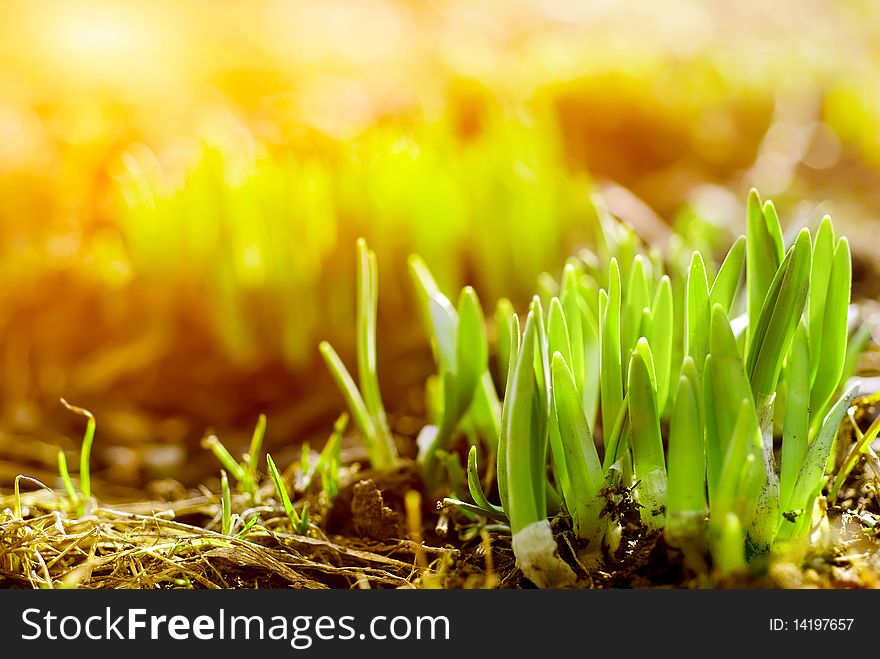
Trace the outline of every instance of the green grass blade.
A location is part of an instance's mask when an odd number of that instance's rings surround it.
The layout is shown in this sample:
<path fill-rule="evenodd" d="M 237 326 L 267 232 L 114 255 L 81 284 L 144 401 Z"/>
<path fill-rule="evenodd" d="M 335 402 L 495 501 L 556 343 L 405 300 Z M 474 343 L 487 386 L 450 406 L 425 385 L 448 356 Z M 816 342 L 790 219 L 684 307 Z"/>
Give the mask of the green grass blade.
<path fill-rule="evenodd" d="M 546 467 L 549 455 L 549 444 L 551 393 L 550 363 L 545 318 L 541 301 L 536 295 L 530 306 L 530 313 L 535 314 L 536 344 L 534 364 L 536 383 L 536 411 L 532 418 L 532 436 L 534 440 L 531 445 L 533 453 L 532 459 L 534 465 L 543 464 L 544 480 L 536 480 L 536 497 L 545 497 L 555 510 L 561 503 L 561 498 L 554 492 L 549 481 Z"/>
<path fill-rule="evenodd" d="M 506 461 L 508 502 L 505 509 L 511 522 L 511 529 L 514 534 L 537 521 L 546 519 L 546 499 L 542 492 L 546 478 L 546 464 L 536 460 L 536 446 L 541 440 L 535 433 L 544 421 L 540 419 L 542 403 L 540 399 L 542 395 L 538 385 L 535 366 L 537 352 L 541 349 L 538 345 L 538 320 L 534 305 L 527 317 L 521 346 L 514 370 L 511 386 L 504 404 L 509 406 L 506 419 Z"/>
<path fill-rule="evenodd" d="M 378 295 L 377 259 L 375 253 L 367 248 L 366 242 L 360 238 L 357 243 L 358 262 L 357 301 L 357 358 L 359 383 L 364 402 L 379 434 L 390 434 L 381 397 L 377 373 L 376 334 Z"/>
<path fill-rule="evenodd" d="M 505 525 L 509 525 L 509 520 L 503 512 L 495 512 L 484 509 L 476 505 L 451 497 L 444 497 L 439 505 L 444 508 L 455 507 L 470 515 L 477 516 L 486 516 L 501 524 Z"/>
<path fill-rule="evenodd" d="M 66 456 L 63 450 L 59 450 L 57 454 L 57 461 L 59 473 L 70 501 L 73 506 L 77 506 L 79 503 L 79 496 L 75 488 L 69 472 Z"/>
<path fill-rule="evenodd" d="M 349 414 L 344 412 L 339 415 L 334 423 L 332 432 L 320 454 L 317 462 L 308 472 L 303 488 L 306 492 L 312 487 L 316 477 L 320 474 L 322 481 L 322 489 L 327 493 L 328 499 L 332 501 L 338 493 L 338 471 L 341 454 L 342 440 L 349 421 Z"/>
<path fill-rule="evenodd" d="M 673 331 L 674 318 L 673 299 L 671 283 L 669 277 L 665 275 L 661 278 L 656 291 L 651 309 L 651 317 L 646 336 L 651 347 L 657 376 L 657 407 L 662 415 L 667 405 L 671 382 L 674 376 L 672 367 Z"/>
<path fill-rule="evenodd" d="M 579 272 L 572 263 L 568 263 L 564 269 L 561 282 L 560 295 L 560 301 L 568 332 L 570 348 L 570 355 L 566 360 L 571 366 L 578 391 L 583 395 L 585 387 L 586 371 L 586 353 L 585 320 L 578 287 Z M 551 342 L 551 355 L 554 350 Z"/>
<path fill-rule="evenodd" d="M 746 245 L 746 236 L 740 236 L 733 244 L 727 254 L 711 287 L 710 294 L 710 305 L 720 304 L 725 311 L 729 314 L 738 289 L 744 268 Z"/>
<path fill-rule="evenodd" d="M 844 392 L 825 417 L 818 433 L 811 443 L 808 449 L 794 486 L 787 511 L 784 511 L 783 520 L 778 534 L 781 539 L 787 539 L 798 534 L 808 523 L 813 502 L 821 490 L 825 477 L 825 471 L 833 442 L 846 411 L 850 406 L 858 391 L 859 384 L 855 383 Z"/>
<path fill-rule="evenodd" d="M 810 354 L 806 322 L 801 321 L 792 343 L 788 359 L 787 393 L 783 431 L 781 454 L 780 487 L 780 505 L 782 510 L 788 510 L 791 495 L 808 446 L 810 407 Z"/>
<path fill-rule="evenodd" d="M 780 517 L 779 494 L 779 479 L 773 467 L 773 457 L 764 450 L 767 444 L 763 444 L 760 460 L 756 459 L 756 467 L 753 474 L 746 481 L 757 486 L 757 500 L 754 506 L 754 513 L 748 533 L 748 537 L 753 550 L 764 552 L 769 549 L 775 538 L 778 529 Z M 755 500 L 753 496 L 748 496 L 749 501 Z"/>
<path fill-rule="evenodd" d="M 600 331 L 599 335 L 600 355 L 600 399 L 603 434 L 607 434 L 607 428 L 616 420 L 623 403 L 623 385 L 621 360 L 620 321 L 621 289 L 620 274 L 616 260 L 612 258 L 609 270 L 609 288 L 607 293 L 600 291 Z"/>
<path fill-rule="evenodd" d="M 248 471 L 250 478 L 250 482 L 255 485 L 258 481 L 257 470 L 258 461 L 264 438 L 267 424 L 267 418 L 265 414 L 260 414 L 253 432 L 249 448 L 248 459 Z"/>
<path fill-rule="evenodd" d="M 253 514 L 247 522 L 247 523 L 243 525 L 242 529 L 237 533 L 235 537 L 240 540 L 245 539 L 249 533 L 254 527 L 260 519 L 259 514 Z"/>
<path fill-rule="evenodd" d="M 479 383 L 475 390 L 472 404 L 468 413 L 478 431 L 490 450 L 495 451 L 497 447 L 497 441 L 500 431 L 501 404 L 499 400 L 491 374 L 487 368 L 483 373 Z"/>
<path fill-rule="evenodd" d="M 467 468 L 467 478 L 468 488 L 475 503 L 478 507 L 490 513 L 504 515 L 502 508 L 490 503 L 484 493 L 479 473 L 477 461 L 477 447 L 473 445 L 469 448 Z"/>
<path fill-rule="evenodd" d="M 691 380 L 684 374 L 679 379 L 670 420 L 668 446 L 668 478 L 666 536 L 674 540 L 697 535 L 702 527 L 707 510 L 705 490 L 706 469 L 701 421 L 699 410 L 699 396 Z"/>
<path fill-rule="evenodd" d="M 812 353 L 818 355 L 817 351 L 823 344 L 823 332 L 826 322 L 826 302 L 829 292 L 829 285 L 834 259 L 835 238 L 833 226 L 830 218 L 826 215 L 822 220 L 817 231 L 813 248 L 813 257 L 811 267 L 811 282 L 808 301 L 808 334 Z M 813 363 L 810 374 L 811 386 L 816 378 L 821 358 L 816 358 Z"/>
<path fill-rule="evenodd" d="M 465 378 L 453 388 L 458 392 L 456 408 L 447 410 L 447 417 L 455 426 L 470 407 L 470 413 L 480 435 L 494 451 L 500 431 L 501 406 L 488 367 L 488 353 L 484 316 L 476 294 L 470 287 L 466 287 L 459 296 L 459 309 L 454 308 L 449 300 L 439 289 L 428 268 L 420 257 L 413 255 L 409 259 L 409 271 L 416 288 L 425 322 L 430 331 L 432 347 L 441 377 L 444 372 L 456 373 L 456 378 Z M 499 359 L 505 366 L 510 359 L 506 333 L 500 330 L 514 311 L 509 301 L 501 300 L 496 308 L 495 317 L 499 333 Z M 452 426 L 441 430 L 439 442 L 442 446 L 454 430 Z M 461 326 L 461 313 L 466 313 L 469 317 L 463 320 L 465 327 Z M 475 373 L 478 381 L 472 386 Z M 485 363 L 486 369 L 478 370 Z"/>
<path fill-rule="evenodd" d="M 749 194 L 747 205 L 746 259 L 747 305 L 749 324 L 749 337 L 751 337 L 761 312 L 769 288 L 783 258 L 782 230 L 774 207 L 769 202 L 762 208 L 760 198 L 756 190 L 752 189 Z"/>
<path fill-rule="evenodd" d="M 643 309 L 651 307 L 651 301 L 644 257 L 638 254 L 633 260 L 628 276 L 626 293 L 623 299 L 623 303 L 621 323 L 621 354 L 628 355 L 635 347 L 637 341 L 644 332 L 642 327 Z M 623 379 L 626 380 L 627 375 L 624 370 Z M 624 367 L 629 366 L 625 362 Z"/>
<path fill-rule="evenodd" d="M 498 372 L 502 380 L 501 385 L 506 387 L 506 377 L 510 362 L 511 354 L 510 335 L 508 331 L 508 325 L 514 314 L 514 309 L 512 303 L 506 298 L 502 298 L 497 302 L 494 317 L 494 321 L 496 332 L 496 351 Z"/>
<path fill-rule="evenodd" d="M 592 427 L 595 427 L 599 407 L 601 384 L 601 378 L 597 375 L 600 371 L 601 354 L 600 349 L 600 331 L 596 317 L 585 304 L 581 306 L 584 345 L 584 361 L 585 375 L 583 379 L 582 402 L 585 414 Z"/>
<path fill-rule="evenodd" d="M 597 323 L 600 316 L 598 306 L 598 295 L 600 288 L 596 280 L 592 275 L 584 274 L 578 280 L 579 302 L 590 318 L 591 318 Z"/>
<path fill-rule="evenodd" d="M 203 447 L 209 449 L 215 456 L 224 468 L 239 482 L 243 482 L 247 480 L 247 473 L 240 463 L 231 454 L 215 435 L 208 435 L 202 442 Z"/>
<path fill-rule="evenodd" d="M 554 354 L 559 353 L 563 360 L 571 360 L 571 347 L 565 315 L 559 298 L 551 298 L 548 315 L 547 328 L 548 354 Z M 558 425 L 555 421 L 555 413 L 552 409 L 555 404 L 552 398 L 552 364 L 551 367 L 551 406 L 549 430 L 549 437 L 554 477 L 564 493 L 569 490 L 568 474 L 564 461 L 564 457 Z"/>
<path fill-rule="evenodd" d="M 715 381 L 718 370 L 714 365 L 715 359 L 711 352 L 706 358 L 704 375 L 701 382 L 692 358 L 687 355 L 682 371 L 683 376 L 689 363 L 695 375 L 695 379 L 702 385 L 697 390 L 702 393 L 701 417 L 703 424 L 704 451 L 706 460 L 706 476 L 708 496 L 710 501 L 714 498 L 717 491 L 726 445 L 726 439 L 731 435 L 720 432 L 715 412 L 723 405 L 717 399 L 715 391 Z M 727 418 L 727 414 L 721 413 L 722 418 Z"/>
<path fill-rule="evenodd" d="M 699 373 L 702 373 L 706 355 L 708 354 L 711 313 L 708 282 L 705 265 L 700 252 L 694 252 L 688 270 L 685 323 L 686 327 L 686 354 L 692 356 Z"/>
<path fill-rule="evenodd" d="M 852 276 L 850 251 L 847 239 L 842 237 L 835 248 L 829 276 L 826 296 L 822 302 L 823 307 L 815 313 L 820 317 L 813 322 L 813 310 L 811 306 L 811 329 L 815 328 L 820 334 L 820 338 L 814 342 L 811 334 L 811 352 L 816 366 L 810 398 L 810 406 L 820 414 L 824 411 L 829 400 L 838 388 L 846 359 L 846 352 L 848 336 L 848 310 L 850 301 Z M 811 293 L 810 304 L 813 304 L 812 293 L 814 283 L 811 283 Z"/>
<path fill-rule="evenodd" d="M 442 405 L 440 422 L 428 445 L 419 445 L 420 451 L 417 460 L 422 464 L 424 476 L 430 490 L 438 485 L 437 480 L 441 474 L 437 471 L 437 460 L 440 453 L 446 452 L 456 426 L 461 418 L 461 412 L 458 400 L 458 392 L 455 373 L 450 371 L 443 371 L 440 377 L 440 381 L 442 388 Z"/>
<path fill-rule="evenodd" d="M 789 249 L 770 286 L 756 324 L 753 328 L 746 361 L 746 370 L 756 400 L 774 395 L 784 358 L 787 353 L 804 309 L 808 293 L 811 262 L 811 241 L 809 232 L 805 229 L 800 232 L 794 245 Z"/>
<path fill-rule="evenodd" d="M 685 356 L 681 369 L 681 375 L 687 377 L 693 390 L 697 396 L 698 402 L 697 410 L 700 417 L 701 426 L 705 426 L 704 409 L 703 399 L 701 395 L 702 389 L 702 385 L 692 357 Z M 710 357 L 707 354 L 707 359 Z"/>
<path fill-rule="evenodd" d="M 538 296 L 534 296 L 529 311 L 535 315 L 536 339 L 536 348 L 534 358 L 534 364 L 536 380 L 539 395 L 538 399 L 546 416 L 549 412 L 550 398 L 550 378 L 548 344 L 545 317 L 541 300 Z"/>
<path fill-rule="evenodd" d="M 731 401 L 741 401 L 746 399 L 754 406 L 751 390 L 731 325 L 723 306 L 719 304 L 713 307 L 710 328 L 710 338 L 709 342 L 710 356 L 707 361 L 704 373 L 705 380 L 703 388 L 709 491 L 713 493 L 720 478 L 721 466 L 728 449 L 727 445 L 733 433 L 740 411 L 736 405 L 731 405 Z"/>
<path fill-rule="evenodd" d="M 752 402 L 748 399 L 743 399 L 736 414 L 736 422 L 731 435 L 727 440 L 727 447 L 715 492 L 710 497 L 710 532 L 715 537 L 721 536 L 722 531 L 718 524 L 723 522 L 728 514 L 733 513 L 742 521 L 744 526 L 749 526 L 742 518 L 743 514 L 751 516 L 757 505 L 757 493 L 743 488 L 743 474 L 749 471 L 747 460 L 751 457 L 751 465 L 755 464 L 756 456 L 760 450 L 760 430 Z"/>
<path fill-rule="evenodd" d="M 627 390 L 630 431 L 634 475 L 639 484 L 637 490 L 642 522 L 648 529 L 655 530 L 663 526 L 667 484 L 667 478 L 659 418 L 652 379 L 653 365 L 649 346 L 644 339 L 640 339 L 638 348 L 633 351 L 630 361 Z"/>
<path fill-rule="evenodd" d="M 603 470 L 607 473 L 614 463 L 621 459 L 623 452 L 628 450 L 627 438 L 629 433 L 628 428 L 628 422 L 629 418 L 628 409 L 629 404 L 628 395 L 625 396 L 617 417 L 610 431 L 609 435 L 605 437 L 605 441 L 603 463 Z"/>
<path fill-rule="evenodd" d="M 450 300 L 441 292 L 427 266 L 421 258 L 415 255 L 411 255 L 408 262 L 410 274 L 421 302 L 420 306 L 426 325 L 430 327 L 431 343 L 440 372 L 455 369 L 456 351 L 456 339 L 458 315 Z"/>
<path fill-rule="evenodd" d="M 87 418 L 87 424 L 82 443 L 80 454 L 80 487 L 81 497 L 83 501 L 87 501 L 91 496 L 90 463 L 90 455 L 96 429 L 96 420 L 91 412 L 83 408 L 70 405 L 63 397 L 60 402 L 70 411 L 76 414 Z"/>
<path fill-rule="evenodd" d="M 655 405 L 656 403 L 657 379 L 656 370 L 654 364 L 653 352 L 648 341 L 645 337 L 641 337 L 636 344 L 634 352 L 639 352 L 646 367 L 651 385 L 655 396 Z"/>
<path fill-rule="evenodd" d="M 605 502 L 597 496 L 604 479 L 603 472 L 592 436 L 576 388 L 574 378 L 560 353 L 555 352 L 552 361 L 552 374 L 555 420 L 559 433 L 561 454 L 557 456 L 556 463 L 561 465 L 567 474 L 563 494 L 567 507 L 573 518 L 576 532 L 583 538 L 591 541 L 597 538 L 602 527 L 599 517 Z"/>
<path fill-rule="evenodd" d="M 202 443 L 203 447 L 209 448 L 221 464 L 235 479 L 242 491 L 246 492 L 253 497 L 256 490 L 255 482 L 251 477 L 249 468 L 244 464 L 236 460 L 215 435 L 209 435 L 203 439 Z"/>
<path fill-rule="evenodd" d="M 456 369 L 455 378 L 458 416 L 464 415 L 470 405 L 481 378 L 488 368 L 488 348 L 485 321 L 480 303 L 473 288 L 468 286 L 461 290 L 458 306 L 459 318 L 456 345 Z"/>
<path fill-rule="evenodd" d="M 550 302 L 547 325 L 547 329 L 548 351 L 551 355 L 556 352 L 560 352 L 566 363 L 573 363 L 572 356 L 572 347 L 568 327 L 567 318 L 559 298 L 552 298 Z"/>
<path fill-rule="evenodd" d="M 228 478 L 225 470 L 221 470 L 221 533 L 227 536 L 231 534 L 232 526 L 231 499 L 231 493 Z"/>
<path fill-rule="evenodd" d="M 510 356 L 504 396 L 501 414 L 501 430 L 497 450 L 496 475 L 500 501 L 503 509 L 509 511 L 509 499 L 507 453 L 510 428 L 508 422 L 512 398 L 511 393 L 513 386 L 513 379 L 520 352 L 521 339 L 518 316 L 514 313 L 508 323 L 507 330 L 510 346 Z"/>
<path fill-rule="evenodd" d="M 463 401 L 465 418 L 472 421 L 478 433 L 492 453 L 496 452 L 500 428 L 501 405 L 489 366 L 488 338 L 485 318 L 476 292 L 470 287 L 465 287 L 460 296 L 459 305 L 459 323 L 457 345 L 459 364 L 459 378 L 465 377 L 467 381 L 460 387 L 465 390 L 471 387 L 469 378 L 476 377 L 469 406 Z"/>
<path fill-rule="evenodd" d="M 571 363 L 571 341 L 569 337 L 568 326 L 568 320 L 558 297 L 555 297 L 550 300 L 550 309 L 547 315 L 547 345 L 551 355 L 555 352 L 562 353 L 562 358 Z"/>
<path fill-rule="evenodd" d="M 301 532 L 303 522 L 292 505 L 288 492 L 282 477 L 273 460 L 270 454 L 266 454 L 267 464 L 269 473 L 281 502 L 286 515 L 291 523 L 294 533 L 305 534 Z"/>
<path fill-rule="evenodd" d="M 355 424 L 363 436 L 371 463 L 378 470 L 386 470 L 391 468 L 395 461 L 396 451 L 392 452 L 388 444 L 379 435 L 372 419 L 352 377 L 331 345 L 325 341 L 320 344 L 319 349 L 340 391 L 344 397 Z"/>

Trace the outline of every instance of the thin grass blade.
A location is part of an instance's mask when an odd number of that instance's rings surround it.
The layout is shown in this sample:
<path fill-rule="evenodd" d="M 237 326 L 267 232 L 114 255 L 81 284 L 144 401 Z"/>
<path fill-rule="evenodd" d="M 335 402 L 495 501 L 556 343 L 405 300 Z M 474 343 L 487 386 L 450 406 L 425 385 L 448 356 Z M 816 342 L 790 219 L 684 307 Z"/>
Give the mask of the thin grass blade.
<path fill-rule="evenodd" d="M 749 194 L 747 204 L 746 261 L 747 299 L 747 307 L 749 322 L 749 338 L 756 326 L 771 283 L 783 259 L 784 252 L 781 226 L 773 205 L 769 202 L 762 208 L 761 201 L 757 191 L 752 189 Z"/>
<path fill-rule="evenodd" d="M 521 339 L 518 316 L 514 313 L 508 322 L 506 330 L 509 338 L 510 350 L 510 356 L 504 396 L 501 414 L 501 430 L 497 450 L 496 461 L 496 475 L 500 501 L 503 509 L 509 512 L 507 449 L 509 442 L 509 425 L 507 421 L 510 411 L 512 398 L 511 393 L 513 386 L 513 379 L 520 352 Z"/>
<path fill-rule="evenodd" d="M 780 488 L 780 505 L 782 510 L 788 510 L 791 495 L 808 447 L 810 411 L 810 354 L 806 322 L 802 320 L 794 337 L 788 359 L 787 392 L 781 453 Z"/>
<path fill-rule="evenodd" d="M 818 433 L 809 446 L 793 490 L 787 510 L 783 511 L 783 519 L 778 535 L 782 540 L 798 535 L 808 524 L 813 503 L 820 492 L 825 478 L 825 471 L 832 445 L 846 411 L 851 405 L 858 391 L 859 383 L 855 383 L 848 388 L 838 400 L 825 417 Z"/>
<path fill-rule="evenodd" d="M 710 294 L 710 305 L 720 304 L 725 311 L 729 314 L 738 289 L 744 268 L 744 264 L 746 248 L 746 236 L 740 236 L 733 244 L 725 258 L 711 287 Z"/>
<path fill-rule="evenodd" d="M 829 400 L 838 388 L 846 359 L 848 332 L 847 326 L 852 277 L 850 249 L 846 238 L 840 238 L 835 249 L 827 284 L 827 294 L 822 302 L 822 308 L 815 311 L 816 319 L 813 318 L 813 308 L 811 307 L 811 329 L 819 333 L 819 337 L 810 336 L 811 342 L 811 353 L 814 357 L 815 369 L 810 399 L 810 407 L 819 414 L 823 413 Z M 811 283 L 811 293 L 810 304 L 813 304 L 812 294 L 814 283 Z"/>
<path fill-rule="evenodd" d="M 652 379 L 653 366 L 650 349 L 645 339 L 640 339 L 638 348 L 633 351 L 630 361 L 627 390 L 630 431 L 634 475 L 639 484 L 637 490 L 642 522 L 648 529 L 655 530 L 663 527 L 667 488 L 667 476 L 659 418 Z"/>
<path fill-rule="evenodd" d="M 668 489 L 666 501 L 667 516 L 665 534 L 672 544 L 678 544 L 701 534 L 707 510 L 705 487 L 706 469 L 701 421 L 699 411 L 699 396 L 690 379 L 682 374 L 679 379 L 670 420 L 668 447 Z"/>
<path fill-rule="evenodd" d="M 784 359 L 787 353 L 804 309 L 808 293 L 811 262 L 811 241 L 809 232 L 805 229 L 800 232 L 794 245 L 790 248 L 771 283 L 757 322 L 752 331 L 746 362 L 746 369 L 756 401 L 760 402 L 761 398 L 771 397 L 774 393 Z"/>
<path fill-rule="evenodd" d="M 702 373 L 706 356 L 709 348 L 709 338 L 711 315 L 710 296 L 705 265 L 700 252 L 693 252 L 688 272 L 685 322 L 686 328 L 686 354 L 692 356 L 699 373 Z"/>
<path fill-rule="evenodd" d="M 637 255 L 633 260 L 628 276 L 626 292 L 623 301 L 621 324 L 621 355 L 628 355 L 635 347 L 637 341 L 644 333 L 642 326 L 643 310 L 651 307 L 651 301 L 646 269 L 646 263 L 643 256 Z M 626 381 L 627 375 L 625 370 L 622 377 Z M 624 363 L 624 368 L 629 364 Z"/>
<path fill-rule="evenodd" d="M 605 502 L 597 495 L 604 479 L 603 472 L 587 421 L 582 408 L 573 376 L 560 352 L 555 352 L 552 363 L 552 376 L 555 420 L 560 438 L 561 455 L 557 457 L 556 463 L 562 465 L 567 475 L 563 494 L 567 507 L 573 518 L 576 532 L 583 538 L 591 542 L 598 540 L 602 527 L 600 515 Z"/>
<path fill-rule="evenodd" d="M 710 496 L 713 494 L 719 481 L 721 468 L 740 413 L 739 407 L 730 402 L 747 400 L 754 406 L 751 390 L 733 331 L 723 305 L 713 306 L 710 328 L 710 354 L 706 362 L 703 389 L 706 442 L 707 470 Z"/>
<path fill-rule="evenodd" d="M 646 337 L 651 347 L 657 379 L 657 407 L 662 415 L 667 406 L 671 383 L 674 376 L 672 365 L 674 314 L 672 289 L 669 277 L 664 275 L 660 281 L 655 294 L 651 309 L 650 321 L 647 328 Z"/>
<path fill-rule="evenodd" d="M 616 260 L 612 259 L 609 269 L 609 292 L 599 291 L 600 323 L 599 343 L 600 347 L 600 398 L 603 434 L 607 434 L 607 430 L 615 421 L 623 404 L 623 386 L 621 356 L 620 320 L 621 290 L 620 274 Z"/>

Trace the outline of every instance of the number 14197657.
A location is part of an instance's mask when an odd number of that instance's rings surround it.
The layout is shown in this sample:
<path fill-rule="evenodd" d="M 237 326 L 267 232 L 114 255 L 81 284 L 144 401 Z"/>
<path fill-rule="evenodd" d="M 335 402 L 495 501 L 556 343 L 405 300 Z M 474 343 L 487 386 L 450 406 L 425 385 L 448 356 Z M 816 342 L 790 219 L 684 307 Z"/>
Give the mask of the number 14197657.
<path fill-rule="evenodd" d="M 854 618 L 795 618 L 788 620 L 773 617 L 770 621 L 770 631 L 851 631 L 854 622 Z"/>

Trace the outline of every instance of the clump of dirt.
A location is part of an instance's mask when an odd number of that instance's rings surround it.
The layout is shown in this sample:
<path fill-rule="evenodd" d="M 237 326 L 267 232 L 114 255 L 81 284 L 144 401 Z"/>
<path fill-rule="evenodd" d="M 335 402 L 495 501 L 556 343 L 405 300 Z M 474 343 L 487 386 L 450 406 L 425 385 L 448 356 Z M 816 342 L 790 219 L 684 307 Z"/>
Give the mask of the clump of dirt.
<path fill-rule="evenodd" d="M 401 534 L 401 526 L 397 513 L 384 504 L 383 494 L 372 479 L 358 481 L 354 486 L 351 507 L 351 515 L 356 532 L 360 535 L 377 540 L 384 540 L 392 538 L 399 538 Z"/>

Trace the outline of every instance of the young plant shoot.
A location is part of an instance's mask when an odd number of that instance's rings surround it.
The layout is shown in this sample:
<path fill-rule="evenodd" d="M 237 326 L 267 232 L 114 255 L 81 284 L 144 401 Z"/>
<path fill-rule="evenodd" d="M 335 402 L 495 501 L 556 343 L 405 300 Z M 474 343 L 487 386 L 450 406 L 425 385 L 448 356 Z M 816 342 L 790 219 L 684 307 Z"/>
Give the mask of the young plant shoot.
<path fill-rule="evenodd" d="M 376 317 L 378 301 L 378 278 L 376 254 L 369 250 L 364 239 L 359 239 L 357 245 L 358 267 L 357 300 L 357 362 L 360 387 L 357 386 L 342 361 L 329 343 L 323 341 L 320 345 L 320 352 L 346 401 L 352 416 L 364 440 L 372 466 L 379 471 L 389 471 L 397 465 L 398 453 L 388 423 L 379 388 L 377 369 L 376 342 Z"/>

